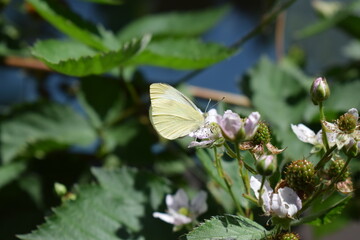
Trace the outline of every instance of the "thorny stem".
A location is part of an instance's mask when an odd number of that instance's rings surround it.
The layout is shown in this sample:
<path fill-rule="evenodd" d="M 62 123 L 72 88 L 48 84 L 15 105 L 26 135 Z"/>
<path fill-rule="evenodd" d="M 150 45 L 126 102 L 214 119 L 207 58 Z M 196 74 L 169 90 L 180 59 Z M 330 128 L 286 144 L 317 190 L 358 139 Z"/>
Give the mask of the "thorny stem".
<path fill-rule="evenodd" d="M 327 151 L 329 150 L 329 145 L 326 133 L 326 129 L 323 123 L 323 121 L 325 121 L 326 120 L 324 112 L 323 103 L 321 102 L 320 101 L 319 106 L 320 117 L 322 132 L 322 139 L 324 144 Z"/>
<path fill-rule="evenodd" d="M 221 160 L 218 155 L 216 146 L 214 149 L 215 161 L 216 167 L 219 175 L 224 181 L 226 185 L 227 189 L 226 189 L 230 195 L 233 201 L 234 202 L 239 213 L 241 215 L 245 216 L 245 214 L 236 197 L 235 196 L 233 191 L 232 190 L 231 184 L 227 178 L 226 178 L 222 165 Z"/>
<path fill-rule="evenodd" d="M 282 12 L 293 4 L 296 0 L 290 0 L 277 7 L 271 12 L 265 16 L 259 24 L 253 29 L 240 39 L 231 45 L 230 48 L 238 49 L 245 43 L 250 39 L 257 35 L 260 32 L 269 24 Z M 178 80 L 175 84 L 175 86 L 187 81 L 192 78 L 203 72 L 206 68 L 198 70 L 196 70 L 191 72 L 182 78 Z"/>
<path fill-rule="evenodd" d="M 262 197 L 261 199 L 263 189 L 266 179 L 266 177 L 264 176 L 262 176 L 261 185 L 259 191 L 258 190 L 259 196 L 259 204 L 261 207 L 263 203 L 262 201 Z"/>

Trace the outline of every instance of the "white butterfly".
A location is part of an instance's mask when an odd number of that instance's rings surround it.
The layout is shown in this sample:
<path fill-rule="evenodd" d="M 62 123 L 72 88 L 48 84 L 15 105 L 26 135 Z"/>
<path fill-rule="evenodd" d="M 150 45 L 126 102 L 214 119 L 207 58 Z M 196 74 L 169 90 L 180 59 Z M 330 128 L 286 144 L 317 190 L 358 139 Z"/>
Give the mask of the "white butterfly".
<path fill-rule="evenodd" d="M 155 83 L 150 85 L 150 95 L 151 101 L 150 118 L 153 125 L 157 132 L 163 137 L 171 140 L 188 135 L 190 133 L 195 131 L 204 126 L 206 115 L 199 109 L 196 106 L 191 100 L 170 85 L 161 83 Z"/>

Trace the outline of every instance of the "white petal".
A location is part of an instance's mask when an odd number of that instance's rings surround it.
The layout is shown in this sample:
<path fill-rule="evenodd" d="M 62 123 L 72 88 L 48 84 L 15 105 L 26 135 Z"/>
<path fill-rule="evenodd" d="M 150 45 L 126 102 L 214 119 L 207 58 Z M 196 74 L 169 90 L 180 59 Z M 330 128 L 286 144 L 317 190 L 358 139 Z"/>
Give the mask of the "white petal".
<path fill-rule="evenodd" d="M 196 217 L 207 211 L 208 206 L 207 205 L 206 201 L 207 197 L 207 193 L 204 191 L 200 191 L 191 201 L 190 206 L 190 210 L 195 216 Z"/>
<path fill-rule="evenodd" d="M 217 118 L 218 114 L 216 110 L 217 109 L 210 109 L 207 113 L 208 115 L 205 120 L 206 123 L 215 123 L 217 122 Z"/>
<path fill-rule="evenodd" d="M 273 213 L 274 214 L 279 217 L 282 218 L 286 217 L 287 212 L 283 210 L 285 210 L 282 206 L 281 198 L 280 198 L 278 194 L 274 193 L 272 196 L 271 203 L 271 210 Z"/>
<path fill-rule="evenodd" d="M 250 186 L 252 190 L 253 190 L 255 195 L 258 200 L 259 196 L 259 192 L 261 185 L 262 176 L 260 175 L 254 175 L 256 176 L 251 176 L 250 181 Z M 264 188 L 263 186 L 264 194 L 270 195 L 273 191 L 273 190 L 270 186 L 268 181 L 265 181 Z"/>
<path fill-rule="evenodd" d="M 176 193 L 175 195 L 167 195 L 166 198 L 166 203 L 169 210 L 172 209 L 176 211 L 177 212 L 181 207 L 189 208 L 189 199 L 186 193 L 183 189 L 179 189 Z"/>
<path fill-rule="evenodd" d="M 283 208 L 287 209 L 287 215 L 291 217 L 296 213 L 302 208 L 302 204 L 301 200 L 294 190 L 288 187 L 283 187 L 285 188 L 280 188 L 278 191 L 280 199 L 281 199 L 282 205 Z"/>
<path fill-rule="evenodd" d="M 358 112 L 356 108 L 352 108 L 348 110 L 348 113 L 351 114 L 357 119 L 359 118 L 359 116 Z"/>
<path fill-rule="evenodd" d="M 313 144 L 314 145 L 315 145 L 317 141 L 316 142 L 316 137 L 314 131 L 313 131 L 306 126 L 302 124 L 295 125 L 291 124 L 291 127 L 293 131 L 296 135 L 300 141 Z"/>
<path fill-rule="evenodd" d="M 172 217 L 173 215 L 174 223 L 172 224 L 177 225 L 181 225 L 190 223 L 192 220 L 192 219 L 184 215 L 178 213 L 171 209 L 169 209 L 169 212 Z"/>
<path fill-rule="evenodd" d="M 269 197 L 272 195 L 265 192 L 262 194 L 263 208 L 263 209 L 267 216 L 268 214 L 269 216 L 271 209 L 271 198 Z"/>
<path fill-rule="evenodd" d="M 158 218 L 168 223 L 173 224 L 175 223 L 175 220 L 173 216 L 172 215 L 158 212 L 154 212 L 153 215 L 153 217 Z"/>

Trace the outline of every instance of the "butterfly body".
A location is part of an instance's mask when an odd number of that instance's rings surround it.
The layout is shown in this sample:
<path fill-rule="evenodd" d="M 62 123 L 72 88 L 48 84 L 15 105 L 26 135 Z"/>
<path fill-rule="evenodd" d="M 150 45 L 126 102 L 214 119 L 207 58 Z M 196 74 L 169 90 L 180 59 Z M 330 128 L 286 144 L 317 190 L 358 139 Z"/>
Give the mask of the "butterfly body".
<path fill-rule="evenodd" d="M 203 126 L 205 121 L 205 115 L 196 106 L 191 100 L 170 85 L 161 83 L 155 83 L 150 86 L 151 110 L 151 120 L 157 132 L 163 137 L 171 140 L 185 136 Z"/>

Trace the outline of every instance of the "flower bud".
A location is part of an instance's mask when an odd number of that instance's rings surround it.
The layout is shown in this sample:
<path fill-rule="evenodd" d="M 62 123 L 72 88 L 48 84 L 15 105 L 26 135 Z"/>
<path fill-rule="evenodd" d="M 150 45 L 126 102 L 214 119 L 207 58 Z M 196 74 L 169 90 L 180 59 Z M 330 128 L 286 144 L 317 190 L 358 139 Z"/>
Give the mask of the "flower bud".
<path fill-rule="evenodd" d="M 310 91 L 310 95 L 312 100 L 315 105 L 317 105 L 327 99 L 330 95 L 330 89 L 325 78 L 323 77 L 318 77 L 320 78 L 316 78 L 312 84 Z"/>
<path fill-rule="evenodd" d="M 231 141 L 235 140 L 239 131 L 243 126 L 243 122 L 239 115 L 238 114 L 231 111 L 232 110 L 226 110 L 223 116 L 217 116 L 217 121 L 221 129 L 222 133 L 222 134 L 226 139 Z"/>
<path fill-rule="evenodd" d="M 276 155 L 262 155 L 257 159 L 256 168 L 256 169 L 260 175 L 265 176 L 270 176 L 275 172 L 277 168 L 277 164 Z"/>
<path fill-rule="evenodd" d="M 54 187 L 54 189 L 57 195 L 61 197 L 65 195 L 67 193 L 67 189 L 65 185 L 61 184 L 62 183 L 55 182 Z"/>

